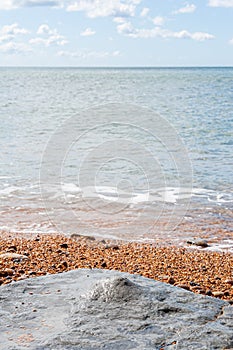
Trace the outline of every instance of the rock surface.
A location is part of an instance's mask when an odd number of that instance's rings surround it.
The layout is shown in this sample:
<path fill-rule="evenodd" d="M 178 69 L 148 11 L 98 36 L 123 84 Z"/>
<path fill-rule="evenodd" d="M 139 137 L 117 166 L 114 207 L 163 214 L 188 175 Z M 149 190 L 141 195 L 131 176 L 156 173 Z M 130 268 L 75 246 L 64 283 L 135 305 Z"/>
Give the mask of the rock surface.
<path fill-rule="evenodd" d="M 115 271 L 80 269 L 64 273 L 29 279 L 1 287 L 0 292 L 0 350 L 27 349 L 45 350 L 60 349 L 66 350 L 80 349 L 84 350 L 99 349 L 183 349 L 202 350 L 229 349 L 233 348 L 233 307 L 227 302 L 209 297 L 194 294 L 186 290 L 139 276 Z"/>

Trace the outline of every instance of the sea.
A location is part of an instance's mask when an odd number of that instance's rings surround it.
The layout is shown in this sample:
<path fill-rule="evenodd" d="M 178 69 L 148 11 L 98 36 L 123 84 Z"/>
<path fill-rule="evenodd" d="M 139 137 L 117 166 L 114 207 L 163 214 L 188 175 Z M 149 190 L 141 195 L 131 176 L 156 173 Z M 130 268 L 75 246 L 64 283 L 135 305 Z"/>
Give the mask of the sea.
<path fill-rule="evenodd" d="M 93 236 L 97 238 L 185 246 L 200 239 L 208 240 L 209 249 L 233 252 L 233 156 L 233 68 L 74 68 L 1 68 L 0 71 L 0 231 L 14 234 L 56 234 Z"/>

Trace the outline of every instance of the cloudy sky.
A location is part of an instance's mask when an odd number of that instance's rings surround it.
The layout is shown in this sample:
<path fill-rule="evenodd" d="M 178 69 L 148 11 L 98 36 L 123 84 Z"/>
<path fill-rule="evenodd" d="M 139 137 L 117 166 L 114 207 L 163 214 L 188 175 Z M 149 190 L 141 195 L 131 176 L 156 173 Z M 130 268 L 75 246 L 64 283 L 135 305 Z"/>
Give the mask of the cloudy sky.
<path fill-rule="evenodd" d="M 168 0 L 48 0 L 0 0 L 0 66 L 215 66 L 233 66 L 233 0 L 204 0 L 192 1 Z"/>

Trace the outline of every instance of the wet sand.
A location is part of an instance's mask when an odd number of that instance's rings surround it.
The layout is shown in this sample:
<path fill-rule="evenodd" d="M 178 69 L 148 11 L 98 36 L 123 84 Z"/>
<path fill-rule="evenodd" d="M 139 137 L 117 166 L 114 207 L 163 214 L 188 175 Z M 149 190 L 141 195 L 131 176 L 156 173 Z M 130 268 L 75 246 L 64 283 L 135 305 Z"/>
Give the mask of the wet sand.
<path fill-rule="evenodd" d="M 233 254 L 225 252 L 215 252 L 195 249 L 181 248 L 172 246 L 168 247 L 156 246 L 151 244 L 125 243 L 113 241 L 97 240 L 92 237 L 85 237 L 77 235 L 70 238 L 60 235 L 39 235 L 35 236 L 11 235 L 7 233 L 1 234 L 0 245 L 0 284 L 3 285 L 24 279 L 49 274 L 53 274 L 80 268 L 97 268 L 122 271 L 140 275 L 157 280 L 175 285 L 193 292 L 223 299 L 233 303 Z"/>

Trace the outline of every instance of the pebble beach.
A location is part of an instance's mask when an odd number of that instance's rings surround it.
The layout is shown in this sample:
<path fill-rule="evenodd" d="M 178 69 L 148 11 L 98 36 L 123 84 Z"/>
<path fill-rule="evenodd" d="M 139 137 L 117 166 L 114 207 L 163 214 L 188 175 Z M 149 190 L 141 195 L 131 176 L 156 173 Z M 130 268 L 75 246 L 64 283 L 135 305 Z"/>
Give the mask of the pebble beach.
<path fill-rule="evenodd" d="M 0 286 L 29 278 L 50 274 L 54 274 L 81 268 L 98 268 L 132 273 L 177 286 L 193 292 L 218 298 L 228 301 L 233 305 L 233 254 L 225 252 L 217 252 L 205 251 L 205 248 L 195 249 L 181 248 L 173 246 L 157 246 L 150 244 L 128 243 L 117 241 L 96 240 L 95 238 L 76 235 L 69 237 L 58 235 L 42 235 L 32 236 L 14 235 L 3 233 L 0 240 Z"/>

